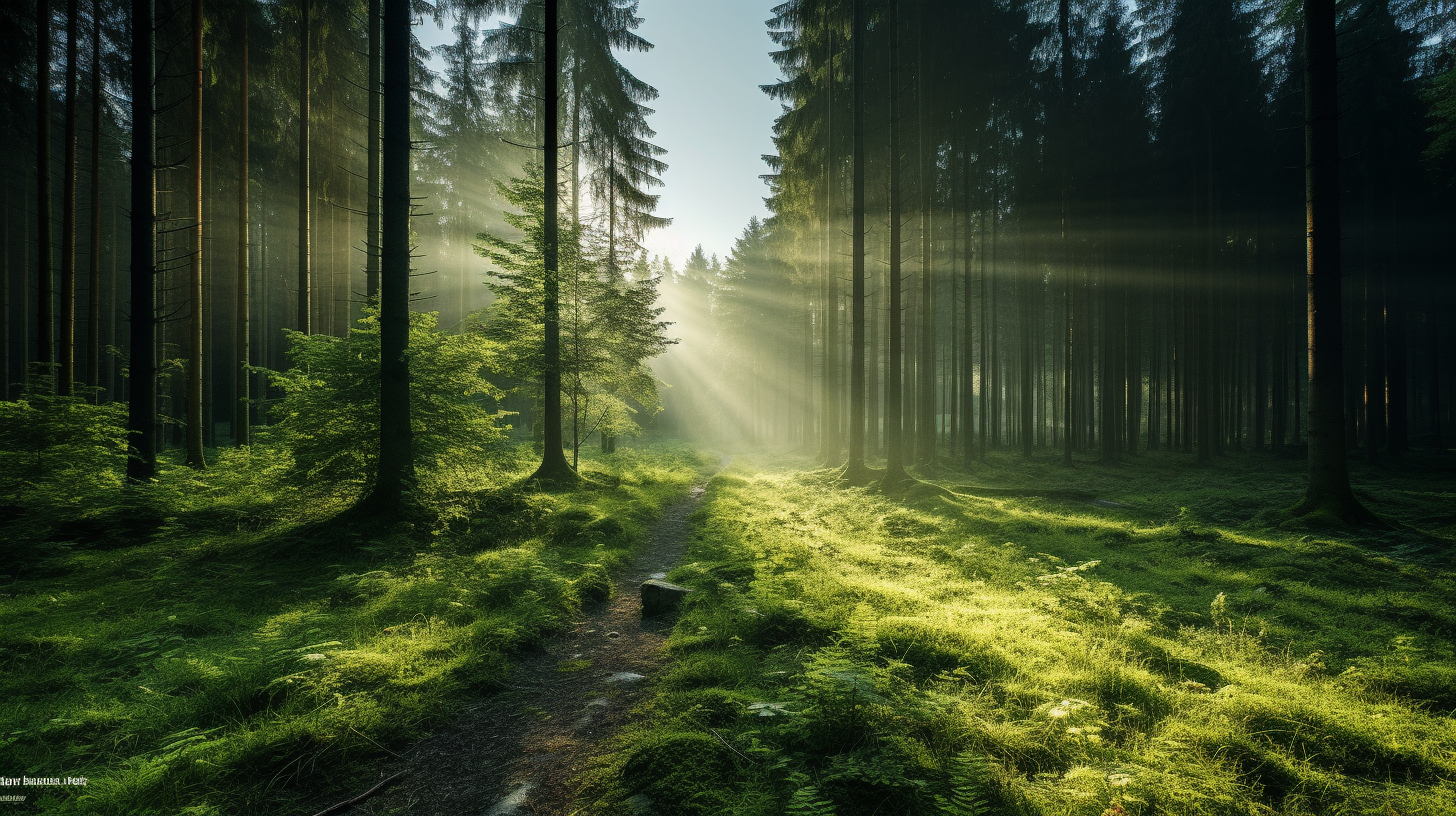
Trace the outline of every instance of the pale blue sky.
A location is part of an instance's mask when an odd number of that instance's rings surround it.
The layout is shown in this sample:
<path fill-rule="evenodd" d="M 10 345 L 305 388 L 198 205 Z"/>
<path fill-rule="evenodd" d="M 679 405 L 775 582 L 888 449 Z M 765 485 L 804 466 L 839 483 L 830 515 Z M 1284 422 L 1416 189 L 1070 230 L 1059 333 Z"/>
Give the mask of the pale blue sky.
<path fill-rule="evenodd" d="M 667 149 L 667 170 L 658 214 L 674 219 L 671 227 L 648 234 L 645 243 L 651 253 L 667 255 L 679 269 L 694 246 L 702 243 L 706 252 L 725 257 L 751 216 L 765 217 L 767 188 L 758 176 L 768 171 L 760 156 L 773 151 L 771 128 L 780 106 L 760 91 L 759 86 L 777 80 L 778 72 L 768 55 L 772 47 L 764 24 L 777 0 L 640 0 L 639 15 L 645 20 L 638 33 L 656 46 L 651 52 L 620 55 L 623 62 L 635 75 L 657 88 L 661 94 L 649 123 L 657 132 L 654 142 Z M 425 45 L 437 45 L 451 36 L 428 21 L 416 31 Z"/>
<path fill-rule="evenodd" d="M 623 64 L 662 93 L 650 122 L 658 133 L 656 143 L 666 148 L 668 165 L 659 213 L 674 219 L 673 226 L 647 238 L 650 251 L 667 254 L 677 266 L 699 242 L 707 252 L 725 256 L 751 216 L 767 216 L 763 200 L 768 190 L 758 176 L 768 171 L 760 156 L 774 151 L 770 129 L 781 108 L 758 88 L 777 79 L 779 74 L 768 55 L 772 47 L 764 24 L 777 0 L 641 0 L 638 13 L 645 21 L 638 33 L 657 46 L 651 53 L 624 55 Z"/>

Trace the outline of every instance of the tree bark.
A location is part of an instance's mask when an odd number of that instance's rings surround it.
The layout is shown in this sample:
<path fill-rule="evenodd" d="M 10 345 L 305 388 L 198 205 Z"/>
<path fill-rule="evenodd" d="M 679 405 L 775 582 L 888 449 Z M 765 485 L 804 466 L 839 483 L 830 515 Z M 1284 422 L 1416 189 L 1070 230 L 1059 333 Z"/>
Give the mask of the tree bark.
<path fill-rule="evenodd" d="M 381 48 L 381 0 L 369 0 L 368 12 L 369 70 L 367 140 L 367 160 L 366 239 L 365 243 L 366 263 L 366 297 L 371 304 L 375 303 L 379 295 L 380 249 L 380 162 L 381 96 L 380 92 Z"/>
<path fill-rule="evenodd" d="M 49 366 L 55 362 L 54 317 L 54 293 L 50 182 L 51 117 L 50 112 L 51 11 L 50 0 L 38 0 L 37 8 L 37 230 L 38 266 L 37 309 L 37 347 L 36 360 L 43 375 L 54 375 Z"/>
<path fill-rule="evenodd" d="M 865 365 L 866 335 L 865 312 L 866 285 L 865 274 L 865 193 L 864 42 L 865 34 L 863 0 L 853 0 L 853 86 L 852 103 L 853 141 L 852 174 L 853 178 L 852 237 L 850 408 L 849 449 L 845 477 L 852 483 L 865 481 L 870 475 L 865 462 L 866 420 L 866 386 Z"/>
<path fill-rule="evenodd" d="M 834 40 L 832 29 L 827 33 L 825 156 L 824 266 L 825 286 L 823 349 L 822 445 L 821 457 L 827 467 L 839 467 L 841 450 L 840 419 L 842 408 L 839 381 L 839 285 L 834 258 L 834 181 L 836 177 L 834 155 L 834 109 L 835 103 Z"/>
<path fill-rule="evenodd" d="M 889 485 L 905 481 L 903 438 L 903 387 L 902 240 L 902 179 L 900 150 L 899 35 L 897 0 L 891 0 L 889 7 L 889 185 L 889 262 L 888 333 L 885 390 L 885 429 L 887 460 L 882 483 Z"/>
<path fill-rule="evenodd" d="M 366 509 L 387 517 L 399 515 L 411 507 L 415 476 L 410 404 L 410 375 L 408 362 L 410 249 L 409 240 L 410 188 L 410 0 L 384 0 L 383 41 L 382 248 L 380 291 L 381 358 L 380 371 L 380 455 L 376 482 Z"/>
<path fill-rule="evenodd" d="M 188 290 L 190 304 L 188 330 L 187 402 L 186 417 L 186 464 L 197 469 L 205 468 L 203 421 L 203 356 L 204 340 L 203 313 L 204 309 L 203 264 L 203 190 L 202 179 L 203 145 L 202 93 L 203 89 L 203 21 L 202 0 L 192 0 L 193 69 L 192 108 L 194 126 L 193 143 L 189 180 L 192 184 L 191 197 L 195 227 L 191 234 L 192 240 Z"/>
<path fill-rule="evenodd" d="M 239 176 L 237 274 L 235 283 L 234 330 L 235 401 L 233 408 L 233 435 L 235 445 L 241 447 L 251 444 L 249 407 L 250 397 L 250 277 L 249 236 L 250 217 L 249 208 L 250 181 L 249 130 L 249 11 L 251 3 L 246 1 L 239 4 L 239 22 L 242 34 L 240 76 L 239 114 L 241 127 L 239 141 Z M 373 90 L 371 86 L 371 103 L 373 99 Z"/>
<path fill-rule="evenodd" d="M 1305 31 L 1305 100 L 1308 358 L 1309 376 L 1308 482 L 1305 497 L 1295 509 L 1296 515 L 1328 515 L 1346 523 L 1369 523 L 1377 520 L 1354 496 L 1349 484 L 1344 433 L 1342 305 L 1341 299 L 1337 60 L 1335 0 L 1305 0 L 1303 12 Z"/>
<path fill-rule="evenodd" d="M 131 232 L 131 333 L 128 426 L 130 446 L 127 468 L 128 482 L 139 483 L 149 482 L 155 475 L 156 424 L 155 419 L 155 243 L 155 174 L 153 0 L 132 0 L 132 57 Z"/>
<path fill-rule="evenodd" d="M 101 0 L 93 0 L 91 40 L 91 119 L 93 130 L 90 148 L 90 247 L 88 277 L 86 366 L 85 383 L 94 388 L 101 387 L 99 358 L 100 340 L 100 287 L 101 210 L 100 195 L 101 187 L 100 142 L 102 133 L 101 116 L 102 83 L 100 66 L 101 56 Z M 101 398 L 98 390 L 93 398 L 98 404 Z"/>
<path fill-rule="evenodd" d="M 1060 41 L 1060 91 L 1058 125 L 1058 142 L 1060 227 L 1059 244 L 1065 290 L 1065 353 L 1064 384 L 1065 396 L 1062 464 L 1071 466 L 1074 441 L 1074 390 L 1073 383 L 1075 342 L 1075 306 L 1070 237 L 1068 233 L 1070 88 L 1069 74 L 1072 54 L 1068 0 L 1058 0 L 1058 29 Z"/>
<path fill-rule="evenodd" d="M 77 183 L 76 126 L 76 106 L 79 17 L 77 0 L 67 0 L 66 49 L 66 100 L 64 109 L 61 274 L 61 289 L 59 347 L 59 367 L 56 391 L 64 397 L 72 394 L 76 378 L 75 364 L 76 278 L 76 187 Z"/>
<path fill-rule="evenodd" d="M 308 335 L 312 332 L 311 315 L 310 224 L 311 187 L 310 118 L 310 22 L 311 0 L 301 0 L 300 13 L 300 74 L 299 97 L 300 115 L 298 201 L 298 239 L 297 284 L 298 288 L 296 322 L 298 331 Z"/>
<path fill-rule="evenodd" d="M 567 483 L 576 481 L 577 475 L 566 460 L 563 452 L 561 388 L 562 374 L 559 304 L 559 45 L 559 0 L 544 0 L 544 115 L 542 125 L 544 140 L 544 205 L 545 258 L 543 407 L 544 439 L 543 460 L 531 479 L 546 482 Z"/>
<path fill-rule="evenodd" d="M 990 353 L 989 274 L 995 273 L 993 264 L 995 253 L 1000 201 L 999 175 L 995 175 L 998 167 L 992 165 L 991 205 L 989 214 L 983 206 L 981 222 L 981 249 L 979 267 L 979 296 L 978 300 L 979 320 L 979 404 L 978 441 L 979 457 L 984 462 L 988 453 L 991 410 L 991 395 L 989 389 L 989 372 L 993 361 Z M 999 165 L 999 150 L 994 161 Z M 994 128 L 995 119 L 993 110 L 992 123 Z M 990 233 L 988 246 L 988 219 Z"/>
<path fill-rule="evenodd" d="M 930 149 L 926 135 L 929 130 L 924 110 L 927 92 L 924 62 L 925 46 L 924 42 L 927 9 L 922 8 L 916 16 L 917 32 L 917 95 L 919 188 L 921 197 L 921 265 L 919 378 L 917 460 L 924 463 L 932 463 L 935 457 L 935 432 L 937 414 L 934 389 L 936 365 L 936 315 L 934 293 L 933 207 L 935 202 L 935 163 L 928 161 Z M 959 404 L 962 418 L 969 415 L 968 401 L 962 399 Z M 955 219 L 952 213 L 950 246 L 954 246 Z M 964 420 L 956 425 L 963 437 L 967 436 Z M 970 314 L 969 309 L 964 316 L 969 327 Z M 951 308 L 954 313 L 955 301 L 952 297 Z M 969 347 L 962 353 L 969 354 Z"/>
<path fill-rule="evenodd" d="M 3 244 L 0 244 L 0 252 L 3 252 L 3 281 L 0 281 L 0 399 L 9 400 L 12 367 L 11 352 L 11 258 L 12 254 L 11 231 L 11 208 L 7 200 L 4 210 Z"/>

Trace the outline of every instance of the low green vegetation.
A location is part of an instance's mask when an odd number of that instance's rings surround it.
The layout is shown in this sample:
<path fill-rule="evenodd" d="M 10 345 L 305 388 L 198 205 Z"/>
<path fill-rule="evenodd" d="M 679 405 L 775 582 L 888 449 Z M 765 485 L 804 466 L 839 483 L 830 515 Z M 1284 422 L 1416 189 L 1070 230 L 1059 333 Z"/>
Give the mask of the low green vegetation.
<path fill-rule="evenodd" d="M 7 458 L 0 601 L 0 764 L 8 775 L 88 777 L 85 788 L 28 788 L 26 812 L 106 814 L 283 814 L 315 812 L 320 801 L 357 793 L 377 761 L 446 720 L 468 696 L 497 688 L 510 673 L 509 655 L 559 626 L 583 603 L 607 597 L 610 573 L 627 559 L 662 506 L 702 476 L 703 462 L 688 448 L 658 447 L 584 459 L 582 489 L 550 494 L 520 484 L 535 455 L 501 446 L 476 470 L 451 462 L 423 473 L 424 514 L 388 528 L 369 528 L 336 520 L 360 491 L 356 481 L 309 482 L 284 444 L 260 444 L 249 450 L 221 451 L 203 474 L 166 462 L 157 484 L 121 489 L 118 454 L 98 453 L 105 478 L 59 487 L 54 467 L 38 489 L 26 488 L 24 462 Z M 75 405 L 49 414 L 61 425 L 52 433 L 72 448 L 110 420 Z M 59 451 L 61 442 L 41 440 L 32 448 Z"/>
<path fill-rule="evenodd" d="M 1364 499 L 1408 526 L 1397 533 L 1353 535 L 1306 526 L 1281 512 L 1249 509 L 1292 506 L 1300 495 L 1302 463 L 1236 453 L 1207 469 L 1189 469 L 1182 457 L 1162 453 L 1120 467 L 1060 466 L 994 455 L 972 472 L 939 472 L 897 496 L 834 485 L 830 474 L 779 461 L 764 471 L 743 459 L 712 483 L 686 563 L 668 577 L 695 589 L 670 641 L 671 666 L 637 724 L 587 776 L 583 812 L 599 814 L 1036 814 L 1045 816 L 1363 814 L 1446 816 L 1456 812 L 1456 576 L 1448 560 L 1454 528 L 1451 463 L 1411 456 L 1399 473 L 1359 468 L 1354 479 Z M 1058 498 L 1035 497 L 1037 489 L 1057 488 Z"/>

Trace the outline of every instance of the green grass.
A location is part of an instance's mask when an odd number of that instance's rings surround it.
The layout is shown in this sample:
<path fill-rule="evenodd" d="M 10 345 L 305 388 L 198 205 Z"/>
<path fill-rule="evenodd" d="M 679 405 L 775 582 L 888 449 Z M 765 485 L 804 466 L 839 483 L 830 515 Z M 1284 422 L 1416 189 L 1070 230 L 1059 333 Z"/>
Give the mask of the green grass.
<path fill-rule="evenodd" d="M 459 475 L 464 488 L 430 487 L 431 524 L 378 529 L 345 528 L 331 521 L 348 496 L 316 490 L 294 495 L 260 477 L 271 466 L 263 453 L 231 453 L 202 476 L 173 467 L 153 495 L 76 508 L 50 519 L 21 514 L 4 531 L 15 544 L 9 578 L 0 592 L 0 775 L 88 777 L 86 788 L 30 789 L 26 812 L 108 814 L 283 814 L 315 812 L 320 801 L 358 792 L 375 762 L 446 720 L 465 696 L 496 689 L 510 673 L 510 654 L 556 628 L 584 602 L 606 597 L 610 573 L 626 561 L 663 505 L 700 477 L 706 463 L 689 449 L 664 447 L 586 460 L 587 487 L 553 494 L 511 486 L 509 473 L 487 490 L 473 474 Z"/>
<path fill-rule="evenodd" d="M 1357 490 L 1378 510 L 1420 531 L 1352 535 L 1307 526 L 1287 515 L 1302 489 L 1301 464 L 1238 453 L 1205 470 L 1165 453 L 1115 467 L 1057 465 L 996 456 L 970 473 L 938 469 L 925 484 L 898 495 L 838 487 L 800 462 L 739 462 L 712 483 L 686 563 L 668 577 L 696 589 L 669 643 L 674 662 L 641 721 L 586 778 L 587 814 L 634 814 L 649 800 L 673 814 L 1104 814 L 1364 814 L 1445 816 L 1456 812 L 1456 573 L 1450 568 L 1452 465 L 1414 456 L 1392 470 L 1356 469 Z M 966 486 L 1090 490 L 1100 502 L 976 496 Z"/>

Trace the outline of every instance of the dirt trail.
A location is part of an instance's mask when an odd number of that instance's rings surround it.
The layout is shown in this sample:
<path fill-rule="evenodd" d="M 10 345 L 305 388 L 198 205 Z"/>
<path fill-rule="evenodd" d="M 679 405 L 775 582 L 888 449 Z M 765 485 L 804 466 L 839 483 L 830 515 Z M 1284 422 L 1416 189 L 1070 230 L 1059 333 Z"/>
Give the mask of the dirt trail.
<path fill-rule="evenodd" d="M 514 814 L 569 815 L 573 792 L 569 782 L 649 690 L 650 678 L 663 663 L 662 646 L 673 624 L 670 620 L 641 618 L 640 584 L 673 568 L 683 557 L 690 528 L 689 516 L 701 503 L 706 483 L 694 486 L 685 497 L 669 507 L 652 530 L 649 543 L 618 578 L 610 601 L 584 609 L 568 630 L 542 643 L 537 650 L 518 655 L 510 677 L 510 688 L 464 709 L 454 722 L 422 741 L 381 771 L 381 779 L 405 770 L 409 774 L 387 791 L 340 814 L 408 814 L 412 816 L 510 816 Z"/>

